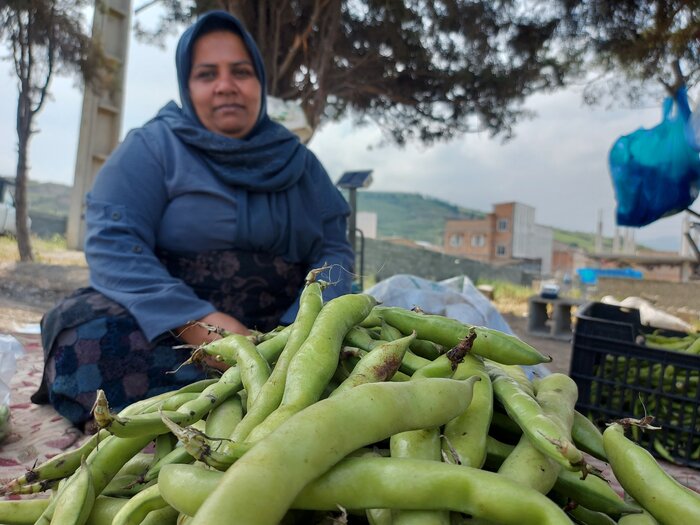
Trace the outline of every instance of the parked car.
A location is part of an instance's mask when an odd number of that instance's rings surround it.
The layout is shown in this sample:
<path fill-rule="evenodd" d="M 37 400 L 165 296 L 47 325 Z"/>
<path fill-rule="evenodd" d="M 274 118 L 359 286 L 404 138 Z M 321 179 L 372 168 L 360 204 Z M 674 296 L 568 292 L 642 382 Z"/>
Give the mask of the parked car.
<path fill-rule="evenodd" d="M 557 299 L 559 295 L 560 290 L 560 286 L 556 282 L 552 281 L 543 281 L 540 286 L 540 296 L 543 298 L 553 299 Z"/>

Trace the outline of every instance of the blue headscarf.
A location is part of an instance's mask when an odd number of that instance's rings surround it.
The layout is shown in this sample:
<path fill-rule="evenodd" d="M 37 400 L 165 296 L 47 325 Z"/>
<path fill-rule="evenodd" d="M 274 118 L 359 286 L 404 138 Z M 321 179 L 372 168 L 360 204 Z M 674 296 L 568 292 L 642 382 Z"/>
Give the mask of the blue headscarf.
<path fill-rule="evenodd" d="M 177 76 L 182 107 L 172 102 L 163 107 L 153 121 L 165 123 L 180 140 L 199 153 L 204 163 L 226 184 L 243 191 L 237 195 L 239 212 L 238 236 L 243 239 L 256 235 L 256 229 L 271 227 L 277 237 L 271 251 L 295 262 L 314 259 L 320 250 L 323 238 L 322 221 L 332 216 L 350 213 L 348 205 L 330 181 L 322 166 L 311 152 L 299 141 L 298 137 L 283 126 L 271 120 L 267 114 L 265 69 L 261 55 L 253 39 L 238 20 L 227 12 L 213 11 L 205 14 L 183 33 L 178 43 L 176 53 Z M 261 86 L 261 107 L 256 124 L 244 138 L 231 138 L 206 129 L 197 116 L 191 100 L 188 86 L 194 44 L 198 37 L 215 30 L 228 30 L 240 36 L 250 55 Z M 261 209 L 272 209 L 278 211 L 270 224 L 261 223 L 255 212 Z"/>

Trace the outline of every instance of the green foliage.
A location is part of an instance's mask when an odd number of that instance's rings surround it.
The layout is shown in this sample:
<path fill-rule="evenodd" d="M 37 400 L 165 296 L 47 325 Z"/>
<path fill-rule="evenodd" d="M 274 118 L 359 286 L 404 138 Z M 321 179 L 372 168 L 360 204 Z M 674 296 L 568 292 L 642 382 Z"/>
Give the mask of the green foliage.
<path fill-rule="evenodd" d="M 222 0 L 161 0 L 165 12 L 155 33 L 165 34 L 200 13 L 214 8 L 230 10 L 244 23 L 259 45 L 268 74 L 268 93 L 286 99 L 300 99 L 313 129 L 325 119 L 337 119 L 351 112 L 361 120 L 376 122 L 389 138 L 400 144 L 413 140 L 429 143 L 477 130 L 508 137 L 515 122 L 528 115 L 522 107 L 525 98 L 535 92 L 561 87 L 571 63 L 555 42 L 559 14 L 553 9 L 522 9 L 522 2 L 511 0 L 452 0 L 434 3 L 399 0 L 320 1 L 316 0 L 237 2 Z"/>
<path fill-rule="evenodd" d="M 43 262 L 51 259 L 51 254 L 62 252 L 68 249 L 65 237 L 60 235 L 55 235 L 51 238 L 47 239 L 32 235 L 32 239 L 31 244 L 39 262 Z M 0 236 L 0 262 L 12 262 L 19 260 L 19 253 L 16 239 L 10 235 Z"/>
<path fill-rule="evenodd" d="M 599 76 L 599 81 L 589 84 L 585 94 L 587 101 L 596 102 L 601 96 L 608 95 L 616 97 L 622 94 L 633 101 L 639 100 L 646 94 L 652 94 L 658 100 L 659 92 L 673 93 L 683 83 L 692 86 L 700 82 L 700 3 L 695 0 L 645 0 L 612 2 L 605 0 L 554 0 L 562 7 L 563 21 L 561 28 L 563 39 L 571 52 L 585 56 L 589 73 L 592 67 L 605 74 Z"/>
<path fill-rule="evenodd" d="M 532 287 L 520 285 L 505 281 L 483 279 L 479 279 L 476 284 L 477 286 L 482 285 L 488 285 L 493 287 L 493 298 L 495 302 L 510 301 L 522 301 L 526 300 L 534 293 Z"/>
<path fill-rule="evenodd" d="M 560 242 L 564 243 L 570 246 L 580 248 L 589 253 L 593 253 L 595 250 L 595 245 L 596 235 L 592 233 L 575 232 L 554 229 L 554 240 Z M 611 251 L 613 242 L 611 238 L 603 238 L 602 246 L 604 251 Z"/>
<path fill-rule="evenodd" d="M 58 217 L 66 217 L 70 206 L 70 188 L 62 184 L 48 183 L 40 183 L 29 180 L 28 189 L 28 200 L 30 212 L 37 212 Z"/>

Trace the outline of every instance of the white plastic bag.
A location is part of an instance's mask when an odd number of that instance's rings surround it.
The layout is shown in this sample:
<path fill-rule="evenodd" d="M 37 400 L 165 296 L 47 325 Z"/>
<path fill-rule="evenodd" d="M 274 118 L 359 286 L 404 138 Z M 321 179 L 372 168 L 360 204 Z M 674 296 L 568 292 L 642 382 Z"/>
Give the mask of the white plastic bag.
<path fill-rule="evenodd" d="M 655 307 L 648 301 L 639 297 L 631 296 L 619 301 L 614 297 L 609 295 L 601 298 L 600 302 L 613 305 L 638 309 L 639 311 L 641 324 L 658 328 L 689 333 L 694 331 L 693 326 L 680 318 Z"/>
<path fill-rule="evenodd" d="M 511 334 L 512 331 L 503 317 L 483 294 L 476 288 L 468 277 L 463 275 L 439 282 L 432 281 L 412 275 L 399 274 L 380 282 L 364 292 L 379 300 L 383 305 L 400 307 L 410 309 L 416 306 L 428 313 L 442 315 L 458 320 L 464 323 L 492 328 Z"/>
<path fill-rule="evenodd" d="M 24 350 L 20 342 L 12 336 L 7 334 L 0 334 L 0 443 L 9 435 L 11 427 L 10 414 L 11 381 L 17 370 L 17 359 L 24 355 Z"/>
<path fill-rule="evenodd" d="M 10 385 L 12 378 L 16 372 L 17 368 L 17 360 L 24 355 L 24 350 L 20 342 L 14 336 L 7 334 L 0 334 L 0 406 L 9 405 L 11 392 Z"/>

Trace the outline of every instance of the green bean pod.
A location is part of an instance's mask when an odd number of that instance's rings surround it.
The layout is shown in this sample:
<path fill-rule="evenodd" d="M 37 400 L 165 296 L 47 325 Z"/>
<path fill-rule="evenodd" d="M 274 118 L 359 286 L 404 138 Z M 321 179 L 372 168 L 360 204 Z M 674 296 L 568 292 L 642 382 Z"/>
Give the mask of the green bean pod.
<path fill-rule="evenodd" d="M 317 510 L 337 510 L 337 505 L 351 509 L 384 508 L 424 510 L 429 509 L 446 509 L 467 514 L 478 520 L 486 520 L 503 525 L 571 525 L 571 521 L 555 503 L 534 490 L 524 487 L 493 473 L 473 468 L 425 460 L 386 458 L 349 458 L 340 462 L 320 477 L 309 482 L 290 504 L 291 508 Z M 169 503 L 186 515 L 196 515 L 194 524 L 203 508 L 208 504 L 212 494 L 223 484 L 226 474 L 188 465 L 173 465 L 164 468 L 159 479 L 162 494 Z M 239 522 L 231 521 L 227 523 L 256 523 L 252 521 Z"/>
<path fill-rule="evenodd" d="M 393 525 L 393 520 L 392 513 L 391 509 L 382 508 L 384 509 L 366 509 L 366 517 L 369 525 Z"/>
<path fill-rule="evenodd" d="M 623 500 L 613 489 L 608 482 L 594 475 L 589 475 L 584 478 L 578 473 L 561 468 L 553 488 L 561 495 L 584 506 L 589 509 L 613 516 L 617 516 L 630 513 L 638 513 L 641 509 L 637 504 Z M 515 447 L 506 444 L 490 437 L 487 440 L 487 464 L 490 470 L 497 470 L 503 463 Z"/>
<path fill-rule="evenodd" d="M 384 322 L 383 319 L 377 311 L 376 307 L 371 310 L 369 315 L 362 321 L 358 325 L 359 327 L 366 328 L 370 328 L 381 327 L 382 322 Z"/>
<path fill-rule="evenodd" d="M 574 420 L 571 433 L 574 444 L 581 450 L 600 460 L 608 462 L 604 450 L 602 433 L 592 421 L 578 411 L 574 411 Z"/>
<path fill-rule="evenodd" d="M 561 466 L 548 456 L 539 451 L 531 442 L 527 435 L 523 434 L 518 443 L 502 464 L 498 470 L 498 474 L 525 486 L 532 488 L 543 494 L 547 494 L 555 484 Z"/>
<path fill-rule="evenodd" d="M 489 360 L 485 360 L 486 367 L 496 367 L 507 374 L 511 378 L 517 382 L 522 390 L 534 398 L 535 396 L 535 391 L 533 383 L 527 376 L 522 366 L 516 365 L 506 365 Z"/>
<path fill-rule="evenodd" d="M 32 485 L 38 482 L 65 478 L 73 474 L 80 465 L 82 457 L 86 457 L 98 444 L 102 440 L 108 437 L 109 433 L 105 430 L 101 430 L 92 436 L 79 447 L 59 454 L 39 465 L 31 468 L 23 475 L 7 483 L 4 489 L 6 494 L 20 494 L 22 486 Z"/>
<path fill-rule="evenodd" d="M 516 422 L 500 410 L 502 409 L 499 402 L 499 406 L 494 406 L 494 411 L 491 423 L 490 432 L 497 438 L 500 436 L 503 440 L 509 443 L 516 443 L 519 439 L 523 432 Z"/>
<path fill-rule="evenodd" d="M 582 480 L 580 474 L 562 469 L 554 485 L 554 490 L 583 506 L 591 510 L 604 513 L 613 516 L 619 516 L 625 514 L 641 512 L 641 508 L 634 503 L 627 502 L 617 494 L 607 481 L 595 475 L 589 475 Z"/>
<path fill-rule="evenodd" d="M 105 430 L 101 430 L 94 434 L 79 447 L 54 456 L 40 465 L 29 468 L 25 474 L 9 482 L 4 488 L 7 494 L 19 494 L 23 485 L 33 484 L 39 481 L 57 480 L 70 476 L 80 466 L 82 457 L 87 457 L 97 445 L 111 434 Z M 211 380 L 202 380 L 184 387 L 176 391 L 169 391 L 134 403 L 124 408 L 118 415 L 123 417 L 154 412 L 163 401 L 178 393 L 202 390 L 215 381 Z"/>
<path fill-rule="evenodd" d="M 100 496 L 96 500 L 87 522 L 86 525 L 112 525 L 112 521 L 116 514 L 128 503 L 129 499 Z M 169 506 L 149 512 L 139 525 L 176 525 L 178 514 L 176 510 Z"/>
<path fill-rule="evenodd" d="M 0 491 L 0 495 L 26 495 L 37 494 L 57 488 L 60 479 L 52 479 L 48 480 L 44 480 L 32 483 L 15 486 L 10 490 L 3 487 Z"/>
<path fill-rule="evenodd" d="M 391 379 L 397 371 L 410 344 L 415 338 L 415 333 L 411 335 L 378 345 L 371 351 L 364 355 L 345 380 L 332 392 L 331 396 L 337 395 L 348 389 L 353 388 L 362 384 L 374 382 L 383 382 Z"/>
<path fill-rule="evenodd" d="M 440 432 L 439 428 L 434 427 L 397 433 L 390 437 L 390 451 L 391 457 L 398 458 L 424 459 L 434 461 L 441 461 L 441 453 Z M 399 510 L 393 512 L 393 525 L 411 525 L 415 524 L 432 525 L 450 525 L 450 519 L 449 512 L 444 510 Z M 421 379 L 416 373 L 411 380 Z"/>
<path fill-rule="evenodd" d="M 161 495 L 157 483 L 151 486 L 128 499 L 127 503 L 115 514 L 112 521 L 112 525 L 140 525 L 150 512 L 167 507 L 168 505 Z"/>
<path fill-rule="evenodd" d="M 84 525 L 88 518 L 96 497 L 96 488 L 93 482 L 92 474 L 83 461 L 81 467 L 73 475 L 62 489 L 58 493 L 56 499 L 56 504 L 51 519 L 51 523 L 55 525 Z"/>
<path fill-rule="evenodd" d="M 519 483 L 529 486 L 546 495 L 554 487 L 561 469 L 561 465 L 539 450 L 531 441 L 527 434 L 523 434 L 515 448 L 500 467 L 498 473 L 510 478 Z M 539 380 L 536 385 L 536 400 L 542 409 L 542 413 L 559 426 L 560 435 L 569 439 L 573 422 L 573 413 L 578 393 L 576 384 L 567 376 L 563 374 L 553 373 Z"/>
<path fill-rule="evenodd" d="M 529 393 L 523 390 L 519 383 L 497 367 L 491 366 L 486 368 L 492 380 L 495 397 L 502 403 L 511 419 L 513 419 L 528 437 L 535 447 L 564 467 L 570 470 L 580 470 L 585 468 L 585 463 L 583 455 L 563 432 L 560 425 L 544 414 L 541 406 Z"/>
<path fill-rule="evenodd" d="M 345 337 L 344 342 L 346 346 L 356 347 L 366 351 L 370 351 L 377 346 L 387 341 L 374 339 L 370 336 L 367 330 L 359 326 L 354 326 L 348 332 Z M 431 362 L 431 361 L 407 351 L 404 356 L 400 369 L 404 373 L 411 375 L 419 369 Z"/>
<path fill-rule="evenodd" d="M 199 429 L 194 426 L 184 427 L 179 427 L 176 423 L 169 420 L 164 415 L 164 421 L 173 434 L 179 439 L 182 444 L 184 449 L 194 458 L 205 463 L 210 466 L 219 470 L 225 470 L 251 448 L 252 444 L 231 441 L 230 439 L 221 439 L 211 438 L 207 436 Z"/>
<path fill-rule="evenodd" d="M 566 497 L 559 494 L 555 490 L 549 494 L 549 498 L 561 505 L 570 517 L 571 516 L 574 522 L 581 525 L 616 525 L 616 521 L 606 514 L 589 509 L 581 505 L 574 501 L 568 501 Z"/>
<path fill-rule="evenodd" d="M 290 327 L 289 337 L 268 379 L 262 387 L 260 394 L 252 404 L 242 420 L 231 435 L 231 439 L 235 441 L 242 441 L 246 439 L 251 431 L 265 420 L 279 405 L 283 396 L 289 363 L 307 338 L 316 319 L 323 305 L 322 293 L 323 285 L 318 282 L 311 282 L 304 287 L 299 300 L 299 308 L 294 322 Z"/>
<path fill-rule="evenodd" d="M 630 514 L 623 516 L 618 520 L 617 525 L 659 525 L 659 522 L 655 520 L 653 516 L 646 511 L 643 510 L 640 514 Z"/>
<path fill-rule="evenodd" d="M 348 378 L 354 367 L 370 352 L 358 348 L 347 346 L 343 346 L 341 350 L 340 361 L 336 374 L 344 376 L 343 380 Z M 398 370 L 388 380 L 402 382 L 410 380 L 411 376 Z M 380 342 L 381 344 L 374 347 L 375 349 L 379 346 L 390 342 Z"/>
<path fill-rule="evenodd" d="M 232 396 L 213 409 L 207 416 L 204 433 L 211 438 L 228 438 L 233 432 L 238 423 L 243 419 L 243 405 L 240 396 Z"/>
<path fill-rule="evenodd" d="M 603 436 L 605 451 L 614 475 L 625 491 L 657 520 L 661 525 L 674 525 L 700 523 L 700 495 L 681 484 L 664 471 L 649 452 L 624 436 L 624 426 L 616 422 L 604 429 Z"/>
<path fill-rule="evenodd" d="M 175 411 L 169 411 L 164 413 L 167 418 L 182 425 L 189 425 L 201 419 L 224 400 L 238 392 L 242 387 L 240 372 L 237 366 L 233 366 L 223 373 L 219 380 L 205 388 L 196 399 L 186 402 Z M 141 436 L 152 436 L 164 433 L 168 430 L 159 413 L 134 414 L 127 417 L 115 417 L 111 422 L 108 429 L 113 435 L 125 438 L 135 438 Z M 290 332 L 286 329 L 279 332 L 274 338 L 261 342 L 256 348 L 268 362 L 274 361 L 282 351 Z"/>
<path fill-rule="evenodd" d="M 190 402 L 197 398 L 199 395 L 199 393 L 193 392 L 184 392 L 182 393 L 177 393 L 162 402 L 159 407 L 160 410 L 169 411 L 176 410 L 185 403 Z"/>
<path fill-rule="evenodd" d="M 249 434 L 249 441 L 254 442 L 263 438 L 294 414 L 319 400 L 336 370 L 344 337 L 350 329 L 365 318 L 376 304 L 376 300 L 367 294 L 348 294 L 333 299 L 323 306 L 316 319 L 307 338 L 292 358 L 287 371 L 283 396 L 279 407 Z"/>
<path fill-rule="evenodd" d="M 482 327 L 471 327 L 459 321 L 438 315 L 426 315 L 395 307 L 376 307 L 377 313 L 388 323 L 397 328 L 404 334 L 410 333 L 415 330 L 418 338 L 428 340 L 447 348 L 453 348 L 468 335 L 470 328 L 474 328 L 477 337 L 472 349 L 473 353 L 500 363 L 512 365 L 532 365 L 551 362 L 551 357 L 542 354 L 526 343 L 516 337 L 493 329 Z"/>
<path fill-rule="evenodd" d="M 476 334 L 474 330 L 470 330 L 467 336 L 451 349 L 415 372 L 412 377 L 415 378 L 440 377 L 447 378 L 452 377 L 458 366 L 473 347 Z"/>
<path fill-rule="evenodd" d="M 245 336 L 239 334 L 235 334 L 230 337 L 229 341 L 241 375 L 243 386 L 247 393 L 248 404 L 254 403 L 263 386 L 268 379 L 271 373 L 269 364 L 260 354 L 253 343 Z"/>
<path fill-rule="evenodd" d="M 177 446 L 174 450 L 151 466 L 144 475 L 142 482 L 147 483 L 156 479 L 162 467 L 167 464 L 183 464 L 195 462 L 195 459 L 187 450 L 184 446 Z"/>
<path fill-rule="evenodd" d="M 7 525 L 31 525 L 37 522 L 42 514 L 48 506 L 50 501 L 48 498 L 12 501 L 0 501 L 0 523 Z M 84 525 L 112 525 L 112 519 L 129 500 L 122 498 L 99 496 L 96 500 Z M 149 513 L 140 525 L 176 525 L 177 511 L 169 507 Z"/>
<path fill-rule="evenodd" d="M 399 330 L 383 321 L 380 326 L 380 339 L 387 341 L 393 341 L 400 338 L 405 335 Z"/>
<path fill-rule="evenodd" d="M 447 462 L 478 468 L 482 467 L 486 458 L 486 446 L 488 433 L 493 413 L 493 392 L 490 378 L 486 372 L 482 358 L 467 354 L 458 366 L 452 378 L 460 380 L 473 376 L 478 376 L 480 381 L 475 383 L 471 402 L 465 412 L 445 424 L 443 432 L 444 437 L 442 447 Z"/>
<path fill-rule="evenodd" d="M 402 458 L 421 459 L 439 462 L 441 458 L 440 431 L 437 427 L 402 432 L 392 435 L 390 439 L 391 458 Z M 413 524 L 436 525 L 450 525 L 449 511 L 444 510 L 396 510 L 393 515 L 393 525 L 409 525 Z"/>
<path fill-rule="evenodd" d="M 217 525 L 221 523 L 277 524 L 302 488 L 352 451 L 387 438 L 396 433 L 408 430 L 439 426 L 464 411 L 470 399 L 473 383 L 477 378 L 465 381 L 438 379 L 428 379 L 398 383 L 389 382 L 364 384 L 351 389 L 340 395 L 319 401 L 296 414 L 258 443 L 226 471 L 220 484 L 197 512 L 193 524 Z M 265 506 L 251 505 L 261 493 L 268 495 Z M 367 508 L 380 508 L 385 505 L 378 504 Z"/>
<path fill-rule="evenodd" d="M 32 525 L 38 520 L 49 504 L 49 498 L 36 498 L 38 499 L 16 500 L 0 500 L 0 523 L 7 525 Z"/>
<path fill-rule="evenodd" d="M 126 474 L 138 476 L 143 476 L 153 464 L 162 459 L 155 455 L 157 454 L 141 452 L 136 454 L 124 464 L 117 474 Z M 174 439 L 174 435 L 169 437 Z"/>
<path fill-rule="evenodd" d="M 432 361 L 442 354 L 441 347 L 430 341 L 418 339 L 416 338 L 411 342 L 410 349 L 413 353 L 422 358 Z M 380 329 L 380 339 L 388 341 L 393 341 L 404 337 L 404 335 L 401 331 L 385 322 L 382 322 Z"/>

